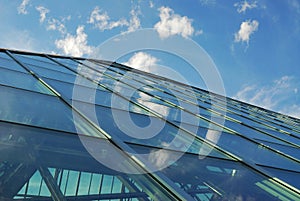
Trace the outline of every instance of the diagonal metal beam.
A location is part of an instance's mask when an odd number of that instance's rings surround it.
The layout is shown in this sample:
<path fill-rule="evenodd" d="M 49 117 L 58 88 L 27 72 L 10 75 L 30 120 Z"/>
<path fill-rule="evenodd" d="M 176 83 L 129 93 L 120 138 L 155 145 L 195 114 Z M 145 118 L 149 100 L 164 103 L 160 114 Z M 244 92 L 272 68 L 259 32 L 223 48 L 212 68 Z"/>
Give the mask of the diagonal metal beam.
<path fill-rule="evenodd" d="M 49 190 L 54 201 L 66 201 L 66 199 L 59 188 L 55 180 L 48 169 L 48 168 L 40 166 L 38 169 Z"/>

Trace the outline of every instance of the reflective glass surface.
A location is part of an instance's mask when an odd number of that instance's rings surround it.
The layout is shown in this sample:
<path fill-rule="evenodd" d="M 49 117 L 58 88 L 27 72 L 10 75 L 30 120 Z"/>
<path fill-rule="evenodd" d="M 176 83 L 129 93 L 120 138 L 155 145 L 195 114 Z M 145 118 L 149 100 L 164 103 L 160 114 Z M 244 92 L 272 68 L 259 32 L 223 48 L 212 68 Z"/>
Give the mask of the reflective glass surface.
<path fill-rule="evenodd" d="M 34 201 L 63 200 L 122 200 L 126 201 L 157 200 L 230 200 L 239 201 L 268 200 L 300 200 L 300 187 L 298 182 L 300 173 L 300 120 L 203 90 L 131 68 L 114 62 L 66 57 L 0 49 L 0 200 L 30 200 Z"/>
<path fill-rule="evenodd" d="M 32 76 L 32 75 L 9 70 L 5 69 L 0 69 L 1 73 L 0 74 L 0 84 L 3 85 L 19 88 L 29 90 L 47 94 L 53 94 L 50 90 L 45 87 L 42 83 Z"/>

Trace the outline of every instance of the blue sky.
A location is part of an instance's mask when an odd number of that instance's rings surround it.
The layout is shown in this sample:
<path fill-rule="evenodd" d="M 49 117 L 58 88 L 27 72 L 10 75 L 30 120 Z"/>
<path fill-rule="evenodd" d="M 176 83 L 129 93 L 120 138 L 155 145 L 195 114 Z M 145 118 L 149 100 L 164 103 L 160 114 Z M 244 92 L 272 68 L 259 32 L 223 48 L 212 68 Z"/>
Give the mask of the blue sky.
<path fill-rule="evenodd" d="M 196 0 L 180 1 L 175 0 L 157 1 L 82 1 L 70 0 L 62 1 L 54 0 L 50 1 L 34 0 L 0 0 L 0 47 L 5 48 L 79 56 L 89 57 L 96 48 L 104 42 L 119 34 L 124 35 L 143 29 L 152 28 L 162 40 L 181 36 L 185 40 L 192 40 L 198 44 L 208 53 L 215 64 L 223 81 L 227 96 L 294 116 L 300 117 L 300 97 L 299 93 L 300 75 L 300 0 L 225 0 Z M 147 49 L 125 55 L 117 61 L 154 73 L 162 74 L 161 66 L 170 66 L 184 75 L 194 85 L 205 88 L 202 82 L 193 77 L 193 73 L 187 70 L 188 63 L 171 54 Z M 182 46 L 188 52 L 188 46 Z"/>

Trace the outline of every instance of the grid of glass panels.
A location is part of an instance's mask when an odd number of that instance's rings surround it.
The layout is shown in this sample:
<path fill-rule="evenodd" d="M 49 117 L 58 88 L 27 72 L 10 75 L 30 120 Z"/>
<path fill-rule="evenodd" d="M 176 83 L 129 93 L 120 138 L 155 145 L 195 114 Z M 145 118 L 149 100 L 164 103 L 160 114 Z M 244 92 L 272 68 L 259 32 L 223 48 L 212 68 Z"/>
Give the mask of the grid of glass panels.
<path fill-rule="evenodd" d="M 0 51 L 0 91 L 1 95 L 0 106 L 1 145 L 0 182 L 0 197 L 4 199 L 23 200 L 180 200 L 300 200 L 299 190 L 300 170 L 300 120 L 192 87 L 164 78 L 139 71 L 123 65 L 110 62 L 4 50 Z M 84 136 L 95 144 L 99 145 L 98 151 L 104 154 L 103 157 L 110 158 L 110 150 L 114 150 L 123 161 L 130 161 L 122 166 L 124 172 L 103 165 L 92 156 L 81 143 L 80 136 Z M 148 168 L 163 163 L 168 163 L 167 167 L 151 172 Z M 141 173 L 136 175 L 123 173 L 133 169 Z M 149 124 L 153 126 L 152 130 L 146 129 Z M 134 130 L 132 125 L 139 127 Z"/>

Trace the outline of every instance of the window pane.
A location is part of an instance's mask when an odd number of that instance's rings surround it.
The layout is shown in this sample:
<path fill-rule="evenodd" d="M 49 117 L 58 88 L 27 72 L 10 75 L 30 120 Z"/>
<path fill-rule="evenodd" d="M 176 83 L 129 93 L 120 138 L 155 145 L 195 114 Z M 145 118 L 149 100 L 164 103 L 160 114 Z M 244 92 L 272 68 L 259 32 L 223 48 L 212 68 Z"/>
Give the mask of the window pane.
<path fill-rule="evenodd" d="M 181 151 L 186 151 L 198 154 L 202 154 L 202 150 L 206 148 L 211 151 L 206 153 L 217 157 L 228 158 L 228 157 L 211 147 L 198 141 L 194 137 L 158 118 L 146 115 L 139 114 L 131 112 L 130 114 L 126 111 L 90 104 L 80 102 L 76 102 L 74 106 L 85 114 L 85 115 L 96 123 L 109 134 L 125 141 L 129 142 L 176 150 Z M 154 125 L 153 129 L 148 128 L 149 124 Z"/>
<path fill-rule="evenodd" d="M 66 73 L 71 73 L 71 71 L 66 68 L 62 66 L 57 64 L 45 57 L 40 56 L 36 56 L 22 55 L 14 54 L 14 57 L 24 64 L 38 66 L 42 68 L 44 68 L 58 71 Z"/>
<path fill-rule="evenodd" d="M 0 154 L 0 178 L 2 182 L 5 177 L 5 185 L 1 185 L 2 190 L 1 195 L 2 198 L 17 196 L 34 197 L 38 200 L 43 200 L 45 197 L 38 196 L 45 196 L 50 200 L 50 196 L 45 188 L 44 182 L 52 183 L 52 187 L 56 185 L 61 189 L 61 194 L 69 196 L 82 195 L 85 199 L 94 200 L 103 200 L 108 195 L 110 199 L 135 198 L 146 200 L 155 197 L 159 200 L 174 200 L 173 196 L 156 182 L 149 174 L 145 174 L 144 170 L 140 168 L 125 154 L 107 140 L 87 136 L 80 139 L 76 135 L 44 129 L 40 129 L 28 126 L 24 126 L 8 123 L 0 122 L 0 143 L 1 147 Z M 90 154 L 93 151 L 105 161 L 110 161 L 113 167 L 119 166 L 121 172 L 112 169 Z M 93 180 L 88 179 L 86 182 L 84 177 L 93 174 Z M 123 173 L 131 170 L 141 174 L 131 174 Z M 83 146 L 82 140 L 88 144 L 88 148 Z M 29 182 L 29 187 L 27 191 L 23 190 Z M 86 188 L 81 187 L 86 184 Z M 42 173 L 47 171 L 48 174 Z M 120 193 L 120 188 L 123 189 Z M 103 192 L 108 193 L 103 195 Z"/>
<path fill-rule="evenodd" d="M 25 73 L 27 73 L 27 71 L 17 63 L 10 57 L 6 54 L 2 52 L 0 52 L 0 67 L 9 69 L 22 72 Z"/>
<path fill-rule="evenodd" d="M 9 70 L 2 68 L 0 68 L 0 84 L 8 86 L 10 86 L 23 89 L 30 90 L 42 93 L 49 94 L 53 95 L 53 93 L 48 89 L 40 82 L 35 78 L 32 75 L 28 74 L 21 73 L 14 71 Z"/>
<path fill-rule="evenodd" d="M 160 171 L 164 174 L 185 191 L 191 195 L 196 200 L 275 200 L 279 197 L 289 200 L 300 199 L 299 195 L 288 190 L 288 189 L 261 175 L 236 162 L 208 157 L 202 158 L 196 157 L 191 154 L 185 154 L 178 160 L 171 164 L 169 167 Z M 140 153 L 150 153 L 155 151 L 156 149 L 133 145 L 131 146 Z M 161 159 L 172 158 L 176 153 L 168 150 Z"/>
<path fill-rule="evenodd" d="M 62 102 L 56 97 L 41 94 L 2 86 L 0 89 L 0 97 L 6 97 L 0 99 L 0 106 L 1 110 L 0 115 L 0 119 L 2 120 L 37 126 L 53 129 L 63 130 L 76 133 L 91 134 L 95 133 L 92 128 L 87 127 L 87 123 L 76 114 Z"/>

